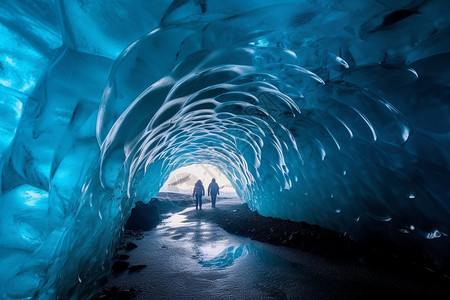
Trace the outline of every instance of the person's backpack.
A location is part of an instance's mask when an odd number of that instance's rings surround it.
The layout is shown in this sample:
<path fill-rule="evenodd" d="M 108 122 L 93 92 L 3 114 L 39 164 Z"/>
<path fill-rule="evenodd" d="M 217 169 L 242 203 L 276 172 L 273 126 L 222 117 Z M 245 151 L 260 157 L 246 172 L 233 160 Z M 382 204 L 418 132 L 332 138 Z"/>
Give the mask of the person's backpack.
<path fill-rule="evenodd" d="M 202 186 L 197 186 L 197 184 L 194 188 L 194 191 L 196 195 L 202 195 L 202 190 L 203 190 Z"/>

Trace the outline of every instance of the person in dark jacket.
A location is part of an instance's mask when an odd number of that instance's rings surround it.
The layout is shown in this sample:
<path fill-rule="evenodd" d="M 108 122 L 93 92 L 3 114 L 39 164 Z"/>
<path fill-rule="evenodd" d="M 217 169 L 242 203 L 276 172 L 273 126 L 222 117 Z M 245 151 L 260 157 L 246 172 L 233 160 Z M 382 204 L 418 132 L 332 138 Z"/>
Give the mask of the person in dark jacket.
<path fill-rule="evenodd" d="M 205 194 L 205 190 L 201 181 L 202 180 L 199 180 L 195 183 L 193 193 L 193 198 L 195 195 L 196 203 L 196 209 L 202 209 L 202 196 L 206 195 Z"/>
<path fill-rule="evenodd" d="M 213 178 L 211 182 L 208 187 L 208 196 L 211 195 L 211 199 L 212 207 L 215 208 L 216 200 L 218 194 L 219 196 L 219 188 L 218 184 L 217 184 L 215 179 Z"/>

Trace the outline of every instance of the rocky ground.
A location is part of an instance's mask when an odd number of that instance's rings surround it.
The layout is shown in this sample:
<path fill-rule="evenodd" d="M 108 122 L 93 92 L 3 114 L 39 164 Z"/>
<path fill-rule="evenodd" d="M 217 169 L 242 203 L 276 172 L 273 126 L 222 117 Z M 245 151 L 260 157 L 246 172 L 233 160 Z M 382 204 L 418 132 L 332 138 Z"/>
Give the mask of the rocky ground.
<path fill-rule="evenodd" d="M 199 213 L 194 211 L 187 215 L 191 218 L 199 218 L 208 220 L 217 224 L 229 233 L 247 237 L 265 243 L 290 247 L 338 260 L 352 260 L 362 264 L 386 268 L 392 271 L 400 271 L 408 274 L 412 272 L 418 275 L 422 273 L 429 279 L 430 275 L 434 280 L 450 280 L 449 269 L 447 263 L 441 263 L 438 269 L 431 258 L 423 256 L 417 253 L 404 253 L 387 240 L 378 239 L 372 241 L 356 242 L 345 236 L 334 231 L 304 222 L 295 222 L 288 220 L 263 216 L 251 211 L 246 203 L 235 205 L 226 205 L 213 210 L 204 210 Z"/>
<path fill-rule="evenodd" d="M 414 278 L 432 286 L 450 286 L 450 278 L 445 267 L 438 270 L 433 269 L 433 263 L 426 258 L 403 253 L 397 253 L 394 246 L 385 241 L 377 241 L 373 243 L 358 243 L 341 234 L 321 227 L 303 222 L 296 222 L 275 218 L 265 217 L 251 211 L 245 203 L 219 204 L 216 209 L 192 210 L 185 213 L 189 220 L 201 220 L 215 223 L 229 233 L 250 238 L 265 243 L 299 249 L 338 261 L 345 261 L 377 268 L 404 276 Z M 138 203 L 128 222 L 124 240 L 118 250 L 132 250 L 136 245 L 130 241 L 142 238 L 141 232 L 151 230 L 158 225 L 167 213 L 180 211 L 193 204 L 191 198 L 182 195 L 166 193 L 159 196 L 160 200 L 155 198 L 148 204 Z M 104 290 L 92 299 L 131 299 L 135 297 L 136 291 L 132 289 L 120 289 L 116 287 L 111 287 Z M 127 255 L 116 253 L 112 267 L 112 272 L 117 274 L 123 272 L 134 273 L 146 267 L 146 265 L 130 265 L 127 261 Z M 204 203 L 204 207 L 210 203 Z"/>

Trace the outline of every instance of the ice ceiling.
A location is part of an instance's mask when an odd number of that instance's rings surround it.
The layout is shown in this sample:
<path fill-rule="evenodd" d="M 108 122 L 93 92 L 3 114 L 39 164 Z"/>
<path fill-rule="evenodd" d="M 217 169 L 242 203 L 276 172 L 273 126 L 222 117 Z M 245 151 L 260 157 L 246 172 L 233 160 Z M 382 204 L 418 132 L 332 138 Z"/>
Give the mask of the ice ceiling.
<path fill-rule="evenodd" d="M 1 298 L 72 299 L 87 298 L 100 286 L 98 282 L 109 271 L 109 261 L 134 201 L 148 200 L 156 194 L 171 172 L 180 167 L 198 163 L 213 164 L 227 176 L 241 198 L 261 214 L 311 222 L 347 233 L 357 238 L 374 235 L 423 247 L 432 253 L 448 256 L 449 208 L 449 178 L 450 18 L 450 2 L 443 0 L 299 1 L 145 0 L 3 0 L 0 9 L 0 129 L 1 139 L 0 260 L 2 264 Z"/>

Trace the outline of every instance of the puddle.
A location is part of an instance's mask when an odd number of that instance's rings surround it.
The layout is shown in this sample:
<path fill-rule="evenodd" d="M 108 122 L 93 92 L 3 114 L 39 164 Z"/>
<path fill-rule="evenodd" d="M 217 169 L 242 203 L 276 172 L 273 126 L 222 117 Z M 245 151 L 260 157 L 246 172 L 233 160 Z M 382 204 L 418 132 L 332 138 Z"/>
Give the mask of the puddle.
<path fill-rule="evenodd" d="M 203 260 L 198 262 L 205 267 L 213 267 L 224 268 L 232 265 L 240 259 L 242 259 L 248 256 L 259 264 L 269 268 L 272 266 L 276 266 L 278 268 L 282 268 L 286 270 L 292 271 L 294 269 L 291 263 L 283 258 L 273 254 L 272 253 L 253 244 L 242 244 L 244 245 L 232 246 L 228 247 L 213 258 L 209 260 Z"/>
<path fill-rule="evenodd" d="M 240 246 L 233 246 L 229 247 L 223 251 L 218 255 L 212 259 L 207 261 L 201 261 L 199 262 L 202 266 L 207 267 L 217 267 L 222 268 L 230 266 L 234 263 L 235 260 L 239 258 L 248 254 L 248 245 L 242 245 Z"/>

